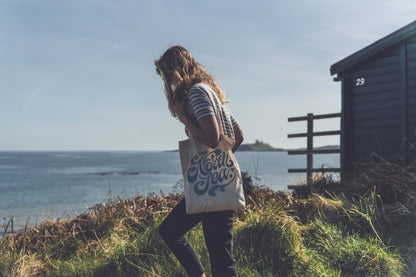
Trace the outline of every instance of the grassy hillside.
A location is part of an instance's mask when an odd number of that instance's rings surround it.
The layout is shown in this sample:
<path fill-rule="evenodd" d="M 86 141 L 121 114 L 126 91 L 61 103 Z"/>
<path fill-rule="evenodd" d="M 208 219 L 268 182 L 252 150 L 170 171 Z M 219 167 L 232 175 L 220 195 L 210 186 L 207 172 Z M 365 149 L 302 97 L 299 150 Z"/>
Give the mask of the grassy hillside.
<path fill-rule="evenodd" d="M 275 192 L 265 187 L 254 187 L 249 176 L 245 175 L 245 185 L 247 204 L 247 211 L 238 213 L 234 227 L 234 251 L 240 276 L 397 276 L 409 275 L 415 265 L 414 258 L 416 253 L 415 206 L 415 175 L 405 174 L 393 165 L 383 165 L 364 172 L 359 172 L 343 184 L 335 182 L 329 177 L 316 178 L 314 186 L 300 189 L 292 193 Z M 84 214 L 70 220 L 60 220 L 53 222 L 44 222 L 39 226 L 8 235 L 0 241 L 0 275 L 7 276 L 186 276 L 183 270 L 159 236 L 157 230 L 161 221 L 183 195 L 177 194 L 162 196 L 138 196 L 132 199 L 115 201 L 106 205 L 97 205 Z M 210 276 L 209 261 L 200 225 L 199 226 L 190 232 L 189 236 Z"/>

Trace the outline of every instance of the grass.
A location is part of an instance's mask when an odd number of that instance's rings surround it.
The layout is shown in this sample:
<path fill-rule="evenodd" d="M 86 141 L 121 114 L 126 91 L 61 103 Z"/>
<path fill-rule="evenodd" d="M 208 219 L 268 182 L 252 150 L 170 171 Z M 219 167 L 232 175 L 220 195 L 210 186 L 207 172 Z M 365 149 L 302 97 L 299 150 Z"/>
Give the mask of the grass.
<path fill-rule="evenodd" d="M 276 192 L 264 187 L 253 186 L 246 174 L 247 210 L 237 214 L 234 226 L 234 251 L 239 276 L 247 277 L 258 276 L 413 276 L 416 239 L 413 195 L 415 191 L 411 184 L 415 180 L 409 168 L 405 179 L 391 164 L 383 164 L 371 168 L 366 172 L 360 172 L 342 183 L 333 182 L 329 175 L 316 178 L 314 186 L 298 190 L 293 193 Z M 158 235 L 158 225 L 183 195 L 175 193 L 170 195 L 145 197 L 141 196 L 126 200 L 118 200 L 91 208 L 88 212 L 73 219 L 44 222 L 38 226 L 6 235 L 0 242 L 0 276 L 186 276 L 185 272 Z M 197 226 L 188 235 L 210 276 L 209 262 L 201 227 Z M 385 189 L 390 193 L 385 195 Z"/>

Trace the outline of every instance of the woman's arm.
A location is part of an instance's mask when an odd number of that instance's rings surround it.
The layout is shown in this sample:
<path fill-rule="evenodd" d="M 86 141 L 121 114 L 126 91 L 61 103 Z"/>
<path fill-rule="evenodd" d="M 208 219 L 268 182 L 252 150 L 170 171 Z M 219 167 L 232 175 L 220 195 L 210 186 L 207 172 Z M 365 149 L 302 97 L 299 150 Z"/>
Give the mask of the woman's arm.
<path fill-rule="evenodd" d="M 185 113 L 184 110 L 183 102 L 176 101 L 173 106 L 173 108 L 178 118 L 188 129 L 195 138 L 199 141 L 212 148 L 216 147 L 218 143 L 220 135 L 218 123 L 215 115 L 208 116 L 204 117 L 197 121 L 197 123 L 191 121 Z M 238 124 L 234 126 L 235 142 L 232 148 L 232 151 L 235 152 L 244 140 L 244 136 L 241 128 Z"/>
<path fill-rule="evenodd" d="M 178 118 L 188 129 L 191 133 L 193 137 L 194 137 L 199 141 L 212 148 L 216 147 L 218 143 L 220 134 L 218 124 L 215 115 L 207 116 L 202 118 L 195 123 L 188 118 L 184 111 L 184 107 L 183 102 L 177 101 L 173 104 L 173 108 Z"/>
<path fill-rule="evenodd" d="M 196 124 L 189 119 L 186 115 L 184 118 L 180 119 L 188 129 L 195 138 L 206 145 L 212 148 L 216 147 L 219 141 L 220 134 L 219 129 L 216 118 L 213 114 L 212 116 L 207 116 L 197 121 L 198 124 Z"/>
<path fill-rule="evenodd" d="M 235 152 L 244 140 L 244 136 L 241 127 L 238 125 L 234 125 L 236 126 L 233 126 L 235 137 L 235 143 L 232 149 L 232 152 Z"/>

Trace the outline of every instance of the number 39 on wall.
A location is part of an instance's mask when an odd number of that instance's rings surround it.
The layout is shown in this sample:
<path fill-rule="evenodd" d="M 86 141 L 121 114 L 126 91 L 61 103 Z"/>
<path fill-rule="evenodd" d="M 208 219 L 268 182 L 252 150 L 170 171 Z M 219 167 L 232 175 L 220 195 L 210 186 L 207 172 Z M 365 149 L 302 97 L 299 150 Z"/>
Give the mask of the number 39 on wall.
<path fill-rule="evenodd" d="M 361 86 L 363 86 L 365 83 L 365 78 L 361 77 L 362 78 L 357 78 L 355 81 L 355 85 L 356 87 Z"/>

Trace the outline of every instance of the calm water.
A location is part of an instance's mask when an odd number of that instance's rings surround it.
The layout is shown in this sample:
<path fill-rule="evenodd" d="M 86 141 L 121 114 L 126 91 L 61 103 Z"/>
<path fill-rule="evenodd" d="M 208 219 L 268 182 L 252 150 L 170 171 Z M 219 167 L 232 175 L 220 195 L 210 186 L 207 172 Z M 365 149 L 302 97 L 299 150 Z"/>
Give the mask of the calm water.
<path fill-rule="evenodd" d="M 89 207 L 118 197 L 125 198 L 133 197 L 138 194 L 145 195 L 152 192 L 171 192 L 175 183 L 181 180 L 181 171 L 178 152 L 0 152 L 0 234 L 9 219 L 13 214 L 15 227 L 21 227 L 27 220 L 31 226 L 46 218 L 68 217 L 85 212 Z M 236 155 L 242 171 L 247 171 L 252 175 L 257 177 L 256 184 L 266 185 L 275 190 L 286 190 L 288 185 L 304 180 L 306 174 L 288 174 L 286 169 L 306 167 L 306 156 L 288 156 L 286 152 L 238 152 Z M 323 164 L 339 168 L 339 154 L 330 155 L 316 155 L 314 162 L 316 168 Z"/>

